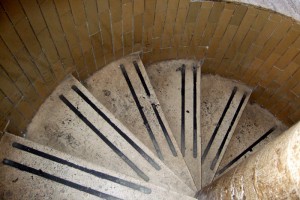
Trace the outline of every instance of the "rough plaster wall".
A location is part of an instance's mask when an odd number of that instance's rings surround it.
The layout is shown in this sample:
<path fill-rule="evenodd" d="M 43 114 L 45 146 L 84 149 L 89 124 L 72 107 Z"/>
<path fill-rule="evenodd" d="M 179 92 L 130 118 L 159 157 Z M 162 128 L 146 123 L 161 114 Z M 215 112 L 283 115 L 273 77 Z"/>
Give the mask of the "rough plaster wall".
<path fill-rule="evenodd" d="M 198 199 L 216 199 L 214 200 L 223 199 L 299 199 L 300 193 L 300 161 L 299 163 L 300 155 L 300 122 L 286 131 L 271 142 L 264 146 L 264 148 L 250 156 L 250 157 L 226 173 L 211 184 L 202 189 L 199 193 Z"/>
<path fill-rule="evenodd" d="M 144 63 L 148 64 L 163 60 L 183 58 L 201 59 L 205 58 L 203 73 L 211 73 L 239 80 L 255 88 L 251 99 L 269 110 L 280 119 L 291 125 L 300 119 L 300 25 L 292 19 L 265 9 L 261 9 L 243 4 L 212 2 L 192 3 L 188 0 L 90 0 L 86 1 L 72 0 L 40 0 L 36 1 L 14 0 L 0 0 L 0 130 L 10 121 L 9 131 L 20 135 L 41 104 L 66 75 L 71 73 L 80 80 L 84 80 L 96 71 L 112 61 L 136 51 L 140 51 Z"/>
<path fill-rule="evenodd" d="M 298 0 L 272 0 L 274 1 L 268 0 L 226 0 L 229 2 L 237 2 L 249 4 L 272 10 L 283 14 L 291 17 L 299 21 L 300 19 L 300 1 Z"/>

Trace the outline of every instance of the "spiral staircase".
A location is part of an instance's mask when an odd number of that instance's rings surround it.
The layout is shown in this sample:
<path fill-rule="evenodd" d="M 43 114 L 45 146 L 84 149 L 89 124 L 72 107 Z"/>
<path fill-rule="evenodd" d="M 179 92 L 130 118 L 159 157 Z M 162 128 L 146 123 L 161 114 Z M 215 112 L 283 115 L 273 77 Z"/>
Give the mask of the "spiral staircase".
<path fill-rule="evenodd" d="M 235 166 L 261 147 L 284 131 L 286 127 L 273 116 L 262 108 L 248 102 L 252 89 L 241 83 L 217 76 L 201 74 L 202 61 L 188 60 L 171 60 L 150 65 L 145 68 L 137 53 L 111 63 L 94 74 L 81 84 L 71 74 L 59 85 L 43 104 L 29 125 L 24 138 L 7 133 L 1 138 L 0 151 L 1 162 L 0 167 L 0 199 L 7 199 L 195 199 L 196 193 Z"/>

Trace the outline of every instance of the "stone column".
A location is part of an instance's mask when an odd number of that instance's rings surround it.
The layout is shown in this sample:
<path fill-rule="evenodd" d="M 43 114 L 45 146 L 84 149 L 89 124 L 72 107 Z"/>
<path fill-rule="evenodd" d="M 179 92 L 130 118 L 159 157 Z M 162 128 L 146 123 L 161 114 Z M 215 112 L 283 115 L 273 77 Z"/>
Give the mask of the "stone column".
<path fill-rule="evenodd" d="M 298 123 L 283 133 L 273 141 L 264 146 L 261 150 L 252 155 L 246 160 L 238 165 L 204 188 L 198 192 L 198 199 L 277 199 L 300 199 L 300 121 Z"/>

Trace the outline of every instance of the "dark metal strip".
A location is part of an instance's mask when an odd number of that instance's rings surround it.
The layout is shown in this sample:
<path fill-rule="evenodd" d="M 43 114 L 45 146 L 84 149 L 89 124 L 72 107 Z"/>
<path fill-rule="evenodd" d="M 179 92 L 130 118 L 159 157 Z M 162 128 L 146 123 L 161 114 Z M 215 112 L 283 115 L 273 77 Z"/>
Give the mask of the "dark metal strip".
<path fill-rule="evenodd" d="M 197 158 L 198 151 L 197 140 L 198 140 L 197 135 L 197 67 L 195 66 L 193 66 L 193 157 L 196 158 Z"/>
<path fill-rule="evenodd" d="M 34 168 L 21 164 L 17 162 L 11 161 L 13 160 L 4 159 L 3 162 L 3 164 L 17 169 L 21 171 L 23 171 L 36 175 L 55 182 L 59 183 L 77 190 L 102 198 L 109 200 L 120 200 L 120 198 L 112 196 L 111 195 L 100 192 L 89 187 L 86 187 L 76 183 L 66 180 L 61 178 L 42 171 L 43 170 L 38 170 Z"/>
<path fill-rule="evenodd" d="M 235 163 L 247 153 L 251 151 L 252 151 L 253 148 L 258 144 L 265 139 L 273 132 L 274 132 L 277 127 L 275 126 L 274 126 L 263 135 L 256 141 L 241 153 L 232 160 L 216 173 L 216 175 L 220 175 L 221 174 L 225 171 Z"/>
<path fill-rule="evenodd" d="M 103 179 L 108 180 L 121 185 L 128 187 L 132 189 L 137 190 L 146 194 L 150 194 L 151 193 L 151 189 L 119 178 L 91 169 L 78 165 L 63 159 L 38 150 L 19 143 L 15 142 L 11 145 L 15 148 L 35 155 L 60 164 L 68 166 L 73 168 L 87 173 L 95 176 L 101 179 Z"/>
<path fill-rule="evenodd" d="M 141 170 L 124 154 L 99 131 L 79 110 L 77 110 L 63 95 L 59 95 L 60 99 L 64 102 L 66 106 L 76 114 L 89 128 L 93 130 L 93 132 L 97 134 L 103 141 L 107 145 L 119 156 L 122 160 L 136 172 L 139 177 L 146 181 L 149 181 L 149 177 Z"/>
<path fill-rule="evenodd" d="M 240 111 L 245 100 L 247 96 L 247 92 L 246 94 L 245 92 L 242 98 L 234 115 L 230 123 L 230 125 L 224 137 L 220 146 L 219 147 L 214 159 L 213 160 L 211 164 L 210 168 L 212 171 L 215 167 L 218 160 L 223 149 L 230 132 L 233 126 Z"/>
<path fill-rule="evenodd" d="M 183 64 L 181 68 L 181 152 L 184 158 L 185 154 L 185 74 L 186 66 Z"/>
<path fill-rule="evenodd" d="M 132 141 L 130 137 L 129 137 L 115 124 L 94 104 L 79 88 L 74 85 L 73 84 L 72 88 L 82 99 L 86 101 L 86 103 L 92 107 L 103 119 L 119 133 L 135 150 L 148 162 L 157 170 L 160 170 L 161 168 L 149 155 L 145 153 L 143 149 L 137 145 L 134 141 Z"/>
<path fill-rule="evenodd" d="M 146 117 L 144 113 L 143 108 L 140 103 L 136 94 L 133 87 L 126 70 L 124 65 L 122 64 L 121 63 L 120 68 L 125 79 L 132 95 L 136 105 L 143 120 L 145 126 L 147 130 L 151 140 L 153 144 L 157 154 L 159 158 L 159 159 L 163 160 L 163 156 L 161 152 L 160 148 L 155 137 L 153 133 Z"/>
<path fill-rule="evenodd" d="M 204 163 L 204 161 L 208 153 L 215 138 L 224 118 L 234 97 L 237 91 L 237 87 L 234 87 L 234 88 L 231 94 L 229 99 L 228 99 L 227 103 L 219 120 L 209 141 L 207 145 L 201 158 L 202 163 Z"/>
<path fill-rule="evenodd" d="M 150 92 L 148 88 L 144 79 L 144 77 L 143 77 L 138 64 L 136 61 L 133 61 L 134 66 L 139 77 L 146 93 L 149 98 L 150 96 Z"/>
<path fill-rule="evenodd" d="M 151 103 L 153 104 L 151 104 L 157 119 L 158 119 L 158 121 L 160 125 L 165 137 L 169 147 L 173 155 L 173 156 L 177 156 L 177 153 L 174 146 L 172 141 L 164 124 L 160 116 L 155 104 Z"/>

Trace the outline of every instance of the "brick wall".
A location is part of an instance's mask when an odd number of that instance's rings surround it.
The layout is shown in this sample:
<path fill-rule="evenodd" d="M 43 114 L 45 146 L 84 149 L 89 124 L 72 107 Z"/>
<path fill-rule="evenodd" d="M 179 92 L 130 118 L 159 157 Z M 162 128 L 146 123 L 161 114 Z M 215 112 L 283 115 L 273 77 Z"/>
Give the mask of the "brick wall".
<path fill-rule="evenodd" d="M 39 0 L 35 1 L 21 0 L 1 0 L 0 13 L 0 129 L 10 120 L 9 131 L 18 134 L 25 128 L 41 104 L 66 75 L 71 73 L 80 80 L 84 80 L 93 73 L 110 62 L 123 56 L 138 51 L 142 51 L 141 57 L 146 64 L 168 59 L 189 58 L 206 59 L 203 68 L 204 73 L 215 73 L 223 76 L 240 80 L 256 88 L 250 100 L 260 104 L 268 109 L 287 124 L 293 124 L 300 119 L 300 25 L 292 19 L 270 11 L 250 6 L 232 3 L 216 2 L 191 3 L 187 0 Z"/>

